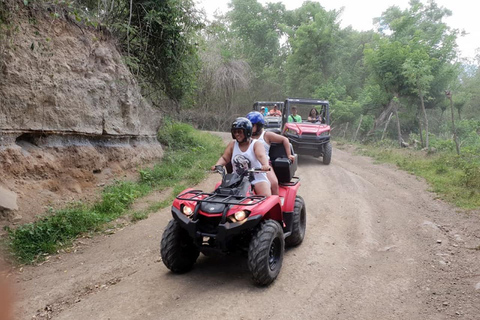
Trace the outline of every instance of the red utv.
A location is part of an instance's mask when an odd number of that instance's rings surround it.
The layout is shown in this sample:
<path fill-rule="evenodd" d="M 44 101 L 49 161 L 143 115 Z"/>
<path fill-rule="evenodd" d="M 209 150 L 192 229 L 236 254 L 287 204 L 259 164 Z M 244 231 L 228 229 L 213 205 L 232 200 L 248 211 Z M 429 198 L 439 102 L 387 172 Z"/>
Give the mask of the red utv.
<path fill-rule="evenodd" d="M 280 194 L 267 197 L 254 195 L 250 182 L 257 169 L 250 169 L 241 175 L 225 172 L 223 166 L 217 166 L 215 170 L 222 175 L 222 180 L 211 193 L 188 188 L 175 198 L 172 207 L 173 219 L 168 223 L 161 240 L 161 257 L 166 267 L 177 274 L 189 271 L 193 266 L 201 252 L 207 255 L 214 253 L 229 253 L 237 251 L 248 252 L 248 268 L 252 273 L 254 282 L 259 285 L 267 285 L 274 281 L 281 269 L 285 245 L 290 246 L 298 245 L 303 241 L 306 227 L 306 212 L 304 200 L 296 194 L 300 186 L 299 178 L 294 177 L 294 168 L 286 156 L 283 145 L 272 144 L 270 151 L 270 158 L 280 185 Z"/>
<path fill-rule="evenodd" d="M 298 154 L 312 155 L 316 157 L 322 156 L 323 163 L 327 165 L 331 162 L 332 154 L 332 147 L 330 139 L 330 122 L 329 105 L 328 101 L 322 100 L 307 99 L 291 98 L 287 98 L 285 101 L 282 118 L 282 134 L 287 137 L 295 150 Z M 298 117 L 293 117 L 292 111 L 295 108 L 297 112 Z M 309 121 L 309 115 L 312 115 L 311 119 Z"/>

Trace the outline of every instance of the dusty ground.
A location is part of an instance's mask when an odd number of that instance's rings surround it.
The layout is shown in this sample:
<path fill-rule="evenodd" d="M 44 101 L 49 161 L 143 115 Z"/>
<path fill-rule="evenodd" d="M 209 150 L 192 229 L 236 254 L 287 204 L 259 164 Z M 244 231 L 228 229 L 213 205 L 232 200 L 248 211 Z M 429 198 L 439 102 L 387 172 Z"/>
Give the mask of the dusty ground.
<path fill-rule="evenodd" d="M 245 257 L 200 257 L 193 271 L 183 275 L 174 275 L 166 269 L 159 257 L 159 244 L 162 232 L 171 217 L 169 208 L 157 212 L 147 219 L 126 227 L 112 234 L 79 240 L 72 252 L 54 256 L 42 265 L 24 267 L 16 272 L 18 298 L 16 308 L 19 319 L 319 319 L 480 319 L 480 250 L 475 250 L 480 244 L 480 219 L 478 213 L 465 213 L 435 198 L 422 180 L 387 165 L 375 164 L 370 159 L 354 155 L 347 149 L 334 148 L 332 163 L 328 167 L 312 157 L 300 157 L 297 174 L 301 179 L 300 195 L 305 199 L 308 217 L 306 237 L 302 245 L 286 252 L 282 270 L 276 281 L 268 288 L 258 288 L 252 284 Z M 210 191 L 219 176 L 212 175 L 198 186 Z"/>

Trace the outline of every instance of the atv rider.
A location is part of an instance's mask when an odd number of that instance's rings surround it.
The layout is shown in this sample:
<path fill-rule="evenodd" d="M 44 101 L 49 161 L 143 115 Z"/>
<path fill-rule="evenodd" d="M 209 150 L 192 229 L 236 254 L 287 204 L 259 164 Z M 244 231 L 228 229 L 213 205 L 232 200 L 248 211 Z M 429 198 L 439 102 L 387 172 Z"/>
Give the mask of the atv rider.
<path fill-rule="evenodd" d="M 263 143 L 268 160 L 269 159 L 268 155 L 270 150 L 270 143 L 281 143 L 284 147 L 289 160 L 293 162 L 295 158 L 291 153 L 290 144 L 288 139 L 284 136 L 269 131 L 265 131 L 263 127 L 265 123 L 264 119 L 262 114 L 256 111 L 251 111 L 253 112 L 248 113 L 246 117 L 252 123 L 253 127 L 252 137 Z M 279 194 L 279 189 L 278 180 L 273 170 L 266 173 L 271 185 L 271 192 L 274 196 Z"/>
<path fill-rule="evenodd" d="M 261 143 L 257 143 L 258 141 L 251 138 L 252 134 L 252 123 L 247 118 L 239 117 L 232 123 L 231 130 L 232 137 L 234 140 L 229 143 L 223 154 L 212 168 L 213 171 L 217 165 L 225 166 L 227 163 L 231 162 L 234 172 L 238 174 L 243 174 L 247 170 L 251 168 L 260 168 L 265 171 L 272 172 L 268 163 L 268 157 L 265 153 L 265 149 Z M 262 196 L 270 196 L 271 194 L 269 181 L 266 173 L 254 173 L 254 179 L 251 183 L 256 194 Z"/>

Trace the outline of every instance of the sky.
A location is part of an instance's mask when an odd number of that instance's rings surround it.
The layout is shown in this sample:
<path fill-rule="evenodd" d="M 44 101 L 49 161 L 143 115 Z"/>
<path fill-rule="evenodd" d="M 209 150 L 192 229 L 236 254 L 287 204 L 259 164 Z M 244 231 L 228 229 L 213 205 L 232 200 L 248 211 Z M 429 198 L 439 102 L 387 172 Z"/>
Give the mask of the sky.
<path fill-rule="evenodd" d="M 450 27 L 466 31 L 468 34 L 463 37 L 459 37 L 457 40 L 461 56 L 465 58 L 474 58 L 475 54 L 475 49 L 480 48 L 480 2 L 469 0 L 436 0 L 437 5 L 444 7 L 452 11 L 452 16 L 448 17 L 445 21 Z M 409 0 L 368 0 L 364 1 L 354 0 L 320 0 L 319 3 L 327 10 L 339 9 L 344 6 L 343 14 L 340 17 L 342 27 L 350 26 L 359 31 L 365 31 L 374 29 L 373 22 L 373 18 L 378 17 L 389 7 L 395 5 L 403 9 L 409 8 Z M 229 0 L 194 0 L 197 4 L 198 8 L 204 8 L 208 17 L 212 17 L 215 12 L 225 13 L 228 9 Z M 291 10 L 300 7 L 303 2 L 302 0 L 256 0 L 263 4 L 270 2 L 283 2 L 287 10 Z M 421 1 L 426 4 L 426 0 Z"/>

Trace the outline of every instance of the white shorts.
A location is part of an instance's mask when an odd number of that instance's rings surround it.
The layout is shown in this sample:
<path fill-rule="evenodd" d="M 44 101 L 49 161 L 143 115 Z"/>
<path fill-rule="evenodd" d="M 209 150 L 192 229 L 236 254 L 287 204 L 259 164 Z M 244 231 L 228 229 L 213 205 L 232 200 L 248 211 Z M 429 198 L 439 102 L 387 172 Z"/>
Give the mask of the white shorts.
<path fill-rule="evenodd" d="M 270 186 L 270 181 L 268 179 L 266 173 L 254 173 L 254 176 L 255 178 L 251 183 L 253 186 L 258 183 L 261 182 L 267 182 Z"/>

